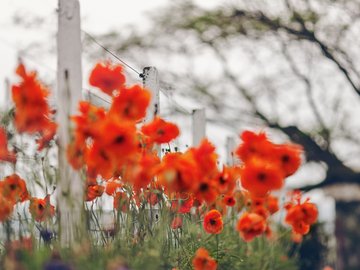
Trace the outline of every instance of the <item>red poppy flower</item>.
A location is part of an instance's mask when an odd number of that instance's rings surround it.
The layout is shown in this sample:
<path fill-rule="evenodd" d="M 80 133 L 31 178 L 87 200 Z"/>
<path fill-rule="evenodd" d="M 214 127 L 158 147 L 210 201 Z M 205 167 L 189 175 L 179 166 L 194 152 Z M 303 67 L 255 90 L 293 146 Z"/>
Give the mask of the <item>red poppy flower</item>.
<path fill-rule="evenodd" d="M 125 82 L 125 77 L 123 73 L 123 68 L 119 65 L 112 65 L 108 62 L 109 63 L 98 63 L 91 72 L 89 79 L 90 85 L 94 86 L 100 89 L 107 94 L 111 96 L 113 93 L 113 91 L 119 89 L 124 86 Z"/>
<path fill-rule="evenodd" d="M 126 169 L 123 174 L 123 181 L 132 184 L 135 192 L 139 192 L 141 188 L 146 188 L 150 183 L 153 179 L 156 172 L 154 167 L 160 164 L 160 160 L 157 154 L 151 153 L 145 153 L 143 154 L 138 154 L 135 160 L 129 161 L 126 165 Z"/>
<path fill-rule="evenodd" d="M 287 214 L 285 218 L 285 222 L 292 226 L 294 232 L 298 233 L 303 235 L 308 233 L 310 229 L 310 225 L 314 224 L 316 221 L 318 216 L 318 212 L 317 208 L 314 204 L 307 202 L 301 203 L 299 202 L 298 204 L 294 205 L 288 205 L 287 208 Z"/>
<path fill-rule="evenodd" d="M 228 195 L 224 197 L 223 200 L 224 204 L 227 206 L 231 207 L 235 205 L 236 204 L 236 200 L 235 200 L 234 196 L 230 196 Z"/>
<path fill-rule="evenodd" d="M 123 186 L 121 182 L 114 180 L 112 181 L 107 181 L 105 190 L 106 194 L 107 194 L 110 196 L 116 195 L 115 194 L 118 190 L 119 189 L 123 187 L 121 186 Z"/>
<path fill-rule="evenodd" d="M 266 220 L 270 214 L 268 210 L 266 209 L 264 205 L 262 205 L 255 207 L 251 208 L 251 212 L 254 213 L 255 213 L 261 216 Z"/>
<path fill-rule="evenodd" d="M 50 204 L 50 198 L 48 194 L 44 199 L 36 198 L 31 198 L 30 200 L 29 211 L 34 219 L 39 222 L 43 221 L 54 216 L 55 214 L 55 208 L 54 206 Z"/>
<path fill-rule="evenodd" d="M 269 195 L 266 200 L 266 206 L 270 213 L 272 214 L 276 213 L 279 209 L 279 205 L 278 198 L 274 196 L 270 195 Z"/>
<path fill-rule="evenodd" d="M 171 204 L 171 211 L 183 214 L 189 213 L 191 209 L 192 206 L 193 208 L 194 200 L 191 194 L 183 193 L 181 194 L 177 193 L 173 199 L 172 197 Z"/>
<path fill-rule="evenodd" d="M 268 156 L 272 149 L 273 145 L 267 138 L 265 133 L 261 132 L 262 133 L 257 134 L 251 131 L 245 131 L 241 134 L 241 138 L 243 142 L 238 148 L 236 151 L 236 153 L 240 159 L 244 162 L 246 162 L 250 159 L 255 158 L 253 157 L 260 158 L 264 158 Z"/>
<path fill-rule="evenodd" d="M 199 248 L 196 252 L 192 262 L 194 269 L 195 270 L 216 270 L 217 268 L 217 264 L 215 260 L 211 257 L 209 255 L 208 251 L 204 248 Z"/>
<path fill-rule="evenodd" d="M 240 176 L 240 171 L 239 167 L 231 167 L 223 166 L 223 170 L 217 175 L 215 179 L 217 188 L 221 194 L 229 194 L 233 192 L 236 186 L 236 182 L 239 180 Z"/>
<path fill-rule="evenodd" d="M 78 170 L 82 168 L 85 163 L 84 158 L 84 157 L 86 150 L 85 144 L 79 143 L 74 142 L 76 141 L 72 141 L 67 147 L 67 153 L 66 151 L 67 157 L 67 159 L 71 166 L 76 170 Z"/>
<path fill-rule="evenodd" d="M 292 230 L 291 239 L 294 243 L 298 243 L 298 244 L 302 242 L 303 238 L 303 234 L 297 233 L 293 231 Z"/>
<path fill-rule="evenodd" d="M 52 139 L 53 139 L 56 133 L 58 125 L 54 122 L 49 121 L 47 125 L 44 126 L 40 133 L 40 135 L 41 137 L 37 140 L 36 141 L 38 145 L 38 150 L 40 151 L 47 147 Z"/>
<path fill-rule="evenodd" d="M 98 127 L 98 124 L 103 122 L 106 117 L 106 113 L 103 108 L 99 108 L 89 103 L 90 102 L 81 101 L 79 104 L 79 110 L 80 114 L 71 117 L 71 120 L 76 124 L 75 133 L 75 139 L 76 143 L 85 143 L 86 139 L 90 138 L 94 138 L 98 137 L 101 132 Z"/>
<path fill-rule="evenodd" d="M 0 189 L 1 195 L 5 198 L 15 202 L 24 202 L 24 201 L 29 199 L 29 194 L 27 190 L 25 181 L 18 176 L 17 174 L 13 174 L 4 178 L 4 180 L 0 182 Z"/>
<path fill-rule="evenodd" d="M 168 193 L 177 192 L 191 192 L 195 190 L 198 186 L 199 172 L 195 162 L 184 154 L 178 153 L 169 153 L 163 157 L 161 164 L 158 166 L 157 171 L 158 182 L 163 186 Z"/>
<path fill-rule="evenodd" d="M 195 161 L 203 176 L 204 177 L 210 178 L 214 178 L 218 173 L 217 164 L 217 155 L 215 152 L 215 146 L 206 139 L 202 140 L 202 141 L 198 147 L 196 147 L 190 148 L 188 152 L 192 155 Z"/>
<path fill-rule="evenodd" d="M 90 178 L 96 178 L 97 175 L 101 175 L 103 178 L 108 179 L 114 176 L 117 170 L 138 151 L 137 141 L 135 136 L 136 128 L 133 122 L 121 122 L 118 118 L 109 117 L 102 121 L 98 126 L 99 134 L 87 151 L 85 158 L 88 174 Z"/>
<path fill-rule="evenodd" d="M 40 150 L 47 145 L 54 135 L 56 130 L 56 124 L 50 120 L 52 117 L 53 112 L 50 108 L 47 102 L 47 98 L 49 94 L 49 90 L 37 80 L 37 74 L 33 72 L 28 73 L 22 63 L 17 68 L 16 73 L 20 76 L 21 80 L 20 84 L 12 86 L 12 97 L 15 104 L 15 117 L 14 121 L 16 129 L 21 133 L 33 134 L 38 133 L 42 137 L 39 141 L 40 145 Z"/>
<path fill-rule="evenodd" d="M 265 219 L 261 216 L 255 213 L 251 213 L 245 212 L 240 218 L 238 221 L 236 230 L 237 229 L 239 231 L 240 235 L 244 240 L 244 241 L 248 242 L 250 241 L 257 236 L 262 234 L 266 229 L 266 224 Z"/>
<path fill-rule="evenodd" d="M 109 113 L 126 120 L 136 121 L 140 120 L 145 117 L 147 108 L 150 102 L 151 95 L 149 91 L 143 88 L 138 85 L 136 85 L 129 88 L 121 88 L 119 94 L 113 98 L 113 102 L 110 109 Z"/>
<path fill-rule="evenodd" d="M 103 186 L 99 185 L 88 185 L 87 190 L 86 197 L 86 201 L 92 201 L 98 197 L 101 197 L 103 193 L 105 188 Z"/>
<path fill-rule="evenodd" d="M 150 138 L 151 141 L 161 144 L 162 143 L 167 143 L 169 142 L 178 136 L 180 132 L 178 128 L 175 124 L 168 122 L 158 117 L 155 117 L 152 122 L 149 123 L 142 126 L 141 131 Z"/>
<path fill-rule="evenodd" d="M 279 167 L 274 165 L 274 164 L 261 159 L 250 159 L 245 165 L 241 173 L 241 182 L 242 186 L 246 189 L 252 194 L 256 196 L 264 196 L 270 191 L 279 189 L 283 186 L 284 178 L 282 172 Z"/>
<path fill-rule="evenodd" d="M 85 157 L 85 159 L 87 167 L 87 174 L 89 178 L 94 179 L 99 175 L 101 175 L 104 179 L 108 179 L 112 178 L 116 169 L 116 167 L 115 160 L 110 157 L 112 156 L 108 153 L 107 149 L 105 149 L 100 145 L 96 143 L 97 144 L 94 144 L 89 148 Z"/>
<path fill-rule="evenodd" d="M 16 154 L 8 150 L 8 141 L 6 133 L 6 131 L 4 128 L 0 127 L 0 161 L 5 161 L 13 163 L 17 162 L 16 161 Z"/>
<path fill-rule="evenodd" d="M 215 181 L 211 179 L 205 179 L 207 178 L 200 180 L 197 188 L 194 192 L 195 197 L 200 203 L 204 201 L 209 205 L 215 202 L 216 199 L 219 194 L 217 190 Z"/>
<path fill-rule="evenodd" d="M 211 210 L 205 215 L 203 225 L 205 231 L 210 234 L 220 234 L 223 229 L 223 222 L 221 213 L 217 210 L 213 209 L 214 210 Z"/>
<path fill-rule="evenodd" d="M 14 203 L 13 201 L 6 198 L 0 193 L 0 222 L 2 222 L 8 219 L 12 213 L 14 208 Z"/>
<path fill-rule="evenodd" d="M 301 158 L 302 148 L 300 145 L 292 144 L 285 144 L 281 145 L 277 145 L 272 153 L 272 156 L 274 160 L 278 163 L 283 171 L 285 176 L 289 176 L 293 174 L 297 171 L 301 164 Z"/>

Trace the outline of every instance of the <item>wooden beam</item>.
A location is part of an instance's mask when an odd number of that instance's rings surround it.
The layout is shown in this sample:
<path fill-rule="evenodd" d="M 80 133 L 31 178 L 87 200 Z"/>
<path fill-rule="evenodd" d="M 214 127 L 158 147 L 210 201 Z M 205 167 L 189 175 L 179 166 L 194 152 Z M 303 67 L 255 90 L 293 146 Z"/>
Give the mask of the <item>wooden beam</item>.
<path fill-rule="evenodd" d="M 84 183 L 78 172 L 73 169 L 69 164 L 66 157 L 66 148 L 72 139 L 70 132 L 72 128 L 71 122 L 68 116 L 77 113 L 78 103 L 81 99 L 82 87 L 81 46 L 80 13 L 79 0 L 59 0 L 58 19 L 57 51 L 58 55 L 57 88 L 57 114 L 59 126 L 58 134 L 59 136 L 59 175 L 57 187 L 57 206 L 60 213 L 59 231 L 60 235 L 60 243 L 64 246 L 69 246 L 78 239 L 80 238 L 85 228 L 85 224 L 83 219 L 84 195 Z"/>
<path fill-rule="evenodd" d="M 192 117 L 192 142 L 193 146 L 195 146 L 199 145 L 202 140 L 206 137 L 206 116 L 205 109 L 203 108 L 201 109 L 197 109 L 193 110 Z"/>
<path fill-rule="evenodd" d="M 235 138 L 230 136 L 226 138 L 226 164 L 229 166 L 231 166 L 239 164 L 239 160 L 235 154 L 236 146 Z"/>
<path fill-rule="evenodd" d="M 160 96 L 159 94 L 160 88 L 157 68 L 153 67 L 145 67 L 143 70 L 143 82 L 144 88 L 145 88 L 151 92 L 151 101 L 149 106 L 147 110 L 147 113 L 145 119 L 145 123 L 152 121 L 154 117 L 159 115 L 160 111 Z"/>
<path fill-rule="evenodd" d="M 151 99 L 146 115 L 144 122 L 145 123 L 151 122 L 154 118 L 160 114 L 160 87 L 158 73 L 157 69 L 154 67 L 145 67 L 143 70 L 143 87 L 151 92 Z M 161 156 L 161 147 L 160 145 L 156 147 L 156 150 L 160 158 Z"/>

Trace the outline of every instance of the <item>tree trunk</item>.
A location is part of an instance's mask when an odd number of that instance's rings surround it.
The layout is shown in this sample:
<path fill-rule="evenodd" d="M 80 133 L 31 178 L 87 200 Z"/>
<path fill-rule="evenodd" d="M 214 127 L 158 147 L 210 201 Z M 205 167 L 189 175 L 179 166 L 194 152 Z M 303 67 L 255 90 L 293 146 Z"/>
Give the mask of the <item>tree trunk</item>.
<path fill-rule="evenodd" d="M 341 201 L 336 201 L 336 224 L 335 233 L 337 241 L 337 270 L 360 270 L 360 231 L 359 227 L 360 223 L 360 202 L 358 201 L 347 202 Z"/>

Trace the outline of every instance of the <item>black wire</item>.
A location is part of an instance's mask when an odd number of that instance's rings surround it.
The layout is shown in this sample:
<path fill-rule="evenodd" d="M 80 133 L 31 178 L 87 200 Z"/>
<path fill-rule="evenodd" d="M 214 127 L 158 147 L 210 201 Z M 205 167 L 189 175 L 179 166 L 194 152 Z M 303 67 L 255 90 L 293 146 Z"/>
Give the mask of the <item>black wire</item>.
<path fill-rule="evenodd" d="M 128 64 L 111 51 L 101 44 L 91 35 L 85 31 L 84 30 L 80 30 L 84 33 L 89 37 L 99 46 L 104 50 L 115 58 L 126 66 L 130 69 L 136 73 L 141 77 L 142 73 L 139 72 L 134 68 Z"/>

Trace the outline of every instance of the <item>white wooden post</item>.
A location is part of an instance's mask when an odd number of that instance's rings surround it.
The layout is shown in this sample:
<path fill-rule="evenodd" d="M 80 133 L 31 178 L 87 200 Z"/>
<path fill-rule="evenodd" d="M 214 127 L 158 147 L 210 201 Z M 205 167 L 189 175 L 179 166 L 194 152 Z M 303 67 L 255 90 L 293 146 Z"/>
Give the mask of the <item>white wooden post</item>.
<path fill-rule="evenodd" d="M 201 141 L 205 138 L 206 134 L 206 118 L 205 109 L 203 108 L 201 109 L 197 109 L 193 110 L 192 117 L 192 142 L 193 146 L 195 146 L 199 145 Z"/>
<path fill-rule="evenodd" d="M 10 82 L 8 78 L 6 78 L 5 81 L 5 88 L 4 103 L 4 111 L 8 111 L 11 108 L 12 104 L 12 100 L 11 89 Z"/>
<path fill-rule="evenodd" d="M 146 113 L 145 122 L 150 122 L 155 116 L 159 115 L 160 109 L 160 94 L 159 96 L 160 88 L 157 68 L 153 67 L 145 67 L 143 70 L 143 82 L 144 88 L 148 89 L 151 93 L 151 101 Z"/>
<path fill-rule="evenodd" d="M 66 148 L 71 140 L 70 133 L 72 126 L 69 116 L 76 113 L 78 108 L 78 103 L 81 98 L 82 89 L 81 44 L 80 15 L 80 8 L 78 0 L 59 0 L 58 19 L 57 49 L 58 55 L 57 92 L 57 114 L 59 126 L 58 130 L 59 140 L 59 176 L 57 188 L 57 206 L 60 213 L 60 243 L 64 246 L 68 246 L 81 237 L 85 227 L 83 216 L 83 204 L 84 184 L 78 172 L 72 169 L 67 160 L 66 155 Z"/>
<path fill-rule="evenodd" d="M 226 140 L 226 163 L 228 166 L 232 166 L 238 164 L 239 162 L 235 154 L 236 147 L 236 143 L 234 137 L 227 137 Z"/>
<path fill-rule="evenodd" d="M 154 67 L 145 67 L 143 70 L 143 82 L 144 88 L 150 91 L 151 93 L 151 101 L 147 110 L 146 116 L 144 122 L 147 123 L 153 120 L 154 118 L 155 117 L 159 115 L 160 111 L 160 87 L 158 73 L 157 69 Z M 159 157 L 161 157 L 161 146 L 157 146 L 156 149 Z"/>

